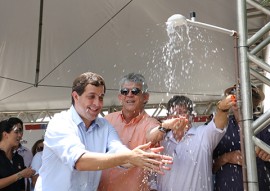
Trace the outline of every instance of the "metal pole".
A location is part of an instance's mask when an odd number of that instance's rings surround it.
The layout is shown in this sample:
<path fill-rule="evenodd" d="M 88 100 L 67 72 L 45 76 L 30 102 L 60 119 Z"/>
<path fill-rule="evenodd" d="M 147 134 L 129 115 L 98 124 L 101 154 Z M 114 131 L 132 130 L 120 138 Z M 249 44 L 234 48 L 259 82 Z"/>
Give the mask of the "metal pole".
<path fill-rule="evenodd" d="M 242 171 L 243 185 L 243 189 L 246 190 L 247 190 L 247 177 L 246 164 L 245 149 L 244 138 L 243 133 L 244 135 L 243 128 L 243 120 L 241 107 L 242 103 L 242 101 L 240 93 L 240 82 L 239 63 L 239 56 L 238 47 L 239 49 L 238 42 L 238 36 L 235 36 L 235 63 L 236 63 L 235 67 L 237 84 L 236 89 L 236 93 L 238 108 L 238 122 L 239 130 L 240 142 L 240 146 L 242 158 Z"/>
<path fill-rule="evenodd" d="M 265 33 L 269 32 L 270 28 L 270 22 L 269 22 L 257 32 L 250 38 L 249 38 L 247 42 L 247 46 L 250 46 L 260 39 Z"/>
<path fill-rule="evenodd" d="M 207 29 L 208 29 L 219 32 L 227 34 L 231 36 L 234 36 L 236 32 L 237 31 L 227 29 L 220 27 L 204 23 L 192 20 L 187 19 L 188 24 L 190 24 L 194 26 L 201 27 Z"/>
<path fill-rule="evenodd" d="M 253 62 L 255 62 L 253 63 L 259 66 L 259 67 L 268 72 L 270 72 L 270 67 L 266 62 L 261 59 L 260 59 L 257 57 L 249 53 L 247 54 L 249 59 Z"/>
<path fill-rule="evenodd" d="M 256 54 L 261 50 L 267 46 L 270 42 L 270 36 L 269 36 L 265 39 L 258 45 L 253 49 L 250 51 L 250 53 L 255 55 Z"/>
<path fill-rule="evenodd" d="M 270 122 L 270 110 L 268 110 L 263 114 L 255 121 L 254 121 L 252 125 L 252 129 L 253 129 L 255 134 L 259 133 L 262 129 L 264 127 L 260 127 L 262 124 L 266 122 L 268 125 Z"/>
<path fill-rule="evenodd" d="M 255 152 L 254 142 L 252 140 L 252 131 L 251 126 L 253 119 L 252 113 L 251 96 L 250 77 L 248 61 L 247 54 L 248 50 L 247 43 L 247 29 L 246 6 L 246 0 L 237 0 L 237 7 L 238 11 L 237 12 L 239 39 L 239 45 L 240 63 L 239 67 L 240 73 L 240 80 L 241 84 L 240 88 L 241 90 L 242 106 L 242 113 L 243 119 L 242 119 L 244 134 L 245 151 L 247 170 L 247 182 L 244 182 L 244 186 L 246 183 L 249 191 L 258 191 L 258 184 L 257 169 L 256 164 L 253 162 L 256 161 Z"/>
<path fill-rule="evenodd" d="M 267 85 L 270 86 L 270 82 L 269 78 L 268 78 L 254 70 L 254 69 L 251 68 L 250 71 L 251 75 L 255 77 Z"/>
<path fill-rule="evenodd" d="M 39 78 L 40 66 L 40 61 L 41 49 L 42 33 L 42 28 L 43 12 L 43 0 L 40 0 L 40 10 L 39 21 L 39 25 L 38 42 L 37 55 L 36 70 L 35 81 L 34 86 L 37 87 L 39 82 Z"/>

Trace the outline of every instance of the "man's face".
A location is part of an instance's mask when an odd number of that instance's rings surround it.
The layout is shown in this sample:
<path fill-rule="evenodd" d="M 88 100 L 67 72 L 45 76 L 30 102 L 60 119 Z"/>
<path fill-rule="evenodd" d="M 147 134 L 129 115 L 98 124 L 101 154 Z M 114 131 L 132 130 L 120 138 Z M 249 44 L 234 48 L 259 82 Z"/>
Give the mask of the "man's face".
<path fill-rule="evenodd" d="M 118 96 L 119 100 L 121 103 L 123 107 L 123 111 L 134 111 L 134 114 L 142 111 L 144 107 L 144 104 L 148 101 L 149 97 L 149 95 L 148 93 L 144 93 L 140 90 L 142 90 L 142 86 L 133 82 L 128 82 L 124 84 L 123 85 L 121 89 L 122 90 Z"/>
<path fill-rule="evenodd" d="M 78 95 L 76 91 L 72 92 L 72 95 L 75 102 L 75 106 L 76 110 L 79 114 L 87 126 L 91 124 L 93 120 L 95 120 L 98 115 L 102 109 L 103 105 L 104 91 L 104 86 L 101 86 L 97 87 L 93 85 L 89 84 L 85 87 L 85 90 L 81 96 Z"/>
<path fill-rule="evenodd" d="M 185 117 L 189 117 L 189 112 L 186 106 L 184 105 L 175 105 L 173 108 L 172 106 L 169 112 L 169 116 L 172 117 L 177 117 L 181 116 Z"/>
<path fill-rule="evenodd" d="M 189 121 L 189 125 L 187 126 L 185 130 L 187 131 L 191 126 L 191 124 L 193 120 L 193 116 L 189 111 L 185 105 L 175 105 L 173 108 L 172 106 L 169 112 L 168 110 L 169 114 L 168 112 L 168 118 L 178 118 L 178 117 L 182 118 L 182 117 L 187 119 Z"/>

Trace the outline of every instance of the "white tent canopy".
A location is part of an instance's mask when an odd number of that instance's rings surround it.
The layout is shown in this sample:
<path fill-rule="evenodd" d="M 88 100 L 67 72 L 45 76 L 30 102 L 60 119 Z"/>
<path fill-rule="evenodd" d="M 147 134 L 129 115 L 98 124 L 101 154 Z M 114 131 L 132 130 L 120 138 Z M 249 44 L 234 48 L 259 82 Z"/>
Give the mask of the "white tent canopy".
<path fill-rule="evenodd" d="M 119 78 L 130 72 L 138 72 L 143 74 L 147 79 L 151 95 L 149 103 L 164 103 L 174 94 L 187 94 L 191 99 L 199 101 L 220 99 L 225 88 L 235 83 L 234 43 L 232 36 L 197 27 L 180 28 L 174 44 L 174 49 L 170 50 L 169 38 L 167 34 L 165 22 L 172 14 L 181 14 L 188 17 L 191 11 L 196 12 L 197 16 L 196 20 L 229 29 L 236 30 L 237 23 L 235 1 L 231 0 L 201 1 L 191 0 L 187 1 L 181 0 L 100 0 L 96 1 L 84 0 L 44 0 L 39 75 L 36 74 L 40 5 L 40 1 L 34 0 L 0 0 L 0 85 L 0 111 L 51 109 L 69 108 L 71 101 L 70 95 L 71 91 L 70 87 L 75 77 L 84 72 L 89 71 L 99 73 L 105 78 L 107 89 L 105 100 L 105 106 L 118 105 L 117 95 Z M 38 76 L 38 83 L 34 84 L 36 76 Z"/>

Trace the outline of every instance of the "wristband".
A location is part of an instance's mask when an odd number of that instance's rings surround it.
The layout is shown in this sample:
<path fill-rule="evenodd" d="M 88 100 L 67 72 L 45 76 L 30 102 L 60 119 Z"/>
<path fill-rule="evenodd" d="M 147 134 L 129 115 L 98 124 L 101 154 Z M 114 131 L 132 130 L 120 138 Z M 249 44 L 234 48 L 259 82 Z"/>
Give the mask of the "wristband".
<path fill-rule="evenodd" d="M 15 175 L 17 175 L 17 181 L 22 179 L 23 177 L 21 173 L 19 172 Z"/>

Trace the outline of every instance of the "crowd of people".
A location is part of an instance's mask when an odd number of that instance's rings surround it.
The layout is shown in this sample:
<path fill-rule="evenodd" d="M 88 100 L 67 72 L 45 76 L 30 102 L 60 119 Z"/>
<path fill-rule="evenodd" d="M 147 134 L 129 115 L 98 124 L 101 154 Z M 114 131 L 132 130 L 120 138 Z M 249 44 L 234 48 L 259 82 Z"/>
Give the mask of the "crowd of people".
<path fill-rule="evenodd" d="M 226 89 L 224 98 L 218 102 L 216 109 L 207 123 L 195 127 L 193 121 L 194 117 L 193 102 L 188 97 L 181 95 L 175 95 L 167 102 L 167 119 L 160 121 L 148 115 L 144 109 L 150 97 L 147 83 L 143 75 L 135 73 L 130 73 L 122 77 L 119 83 L 119 91 L 118 98 L 122 107 L 120 111 L 110 113 L 103 118 L 99 114 L 102 110 L 104 96 L 106 92 L 105 81 L 101 75 L 89 71 L 78 76 L 73 83 L 71 93 L 71 107 L 67 110 L 55 115 L 49 122 L 44 139 L 37 140 L 31 151 L 20 144 L 23 134 L 23 122 L 17 118 L 0 121 L 0 191 L 28 191 L 32 190 L 39 191 L 122 191 L 126 190 L 135 191 L 193 191 L 230 190 L 243 191 L 242 164 L 242 156 L 240 143 L 238 107 L 235 97 L 236 86 Z M 270 155 L 258 147 L 256 148 L 259 183 L 260 190 L 270 190 Z M 264 100 L 264 94 L 256 86 L 252 87 L 252 98 L 254 110 Z M 270 145 L 270 127 L 260 132 L 257 136 L 265 142 Z"/>

